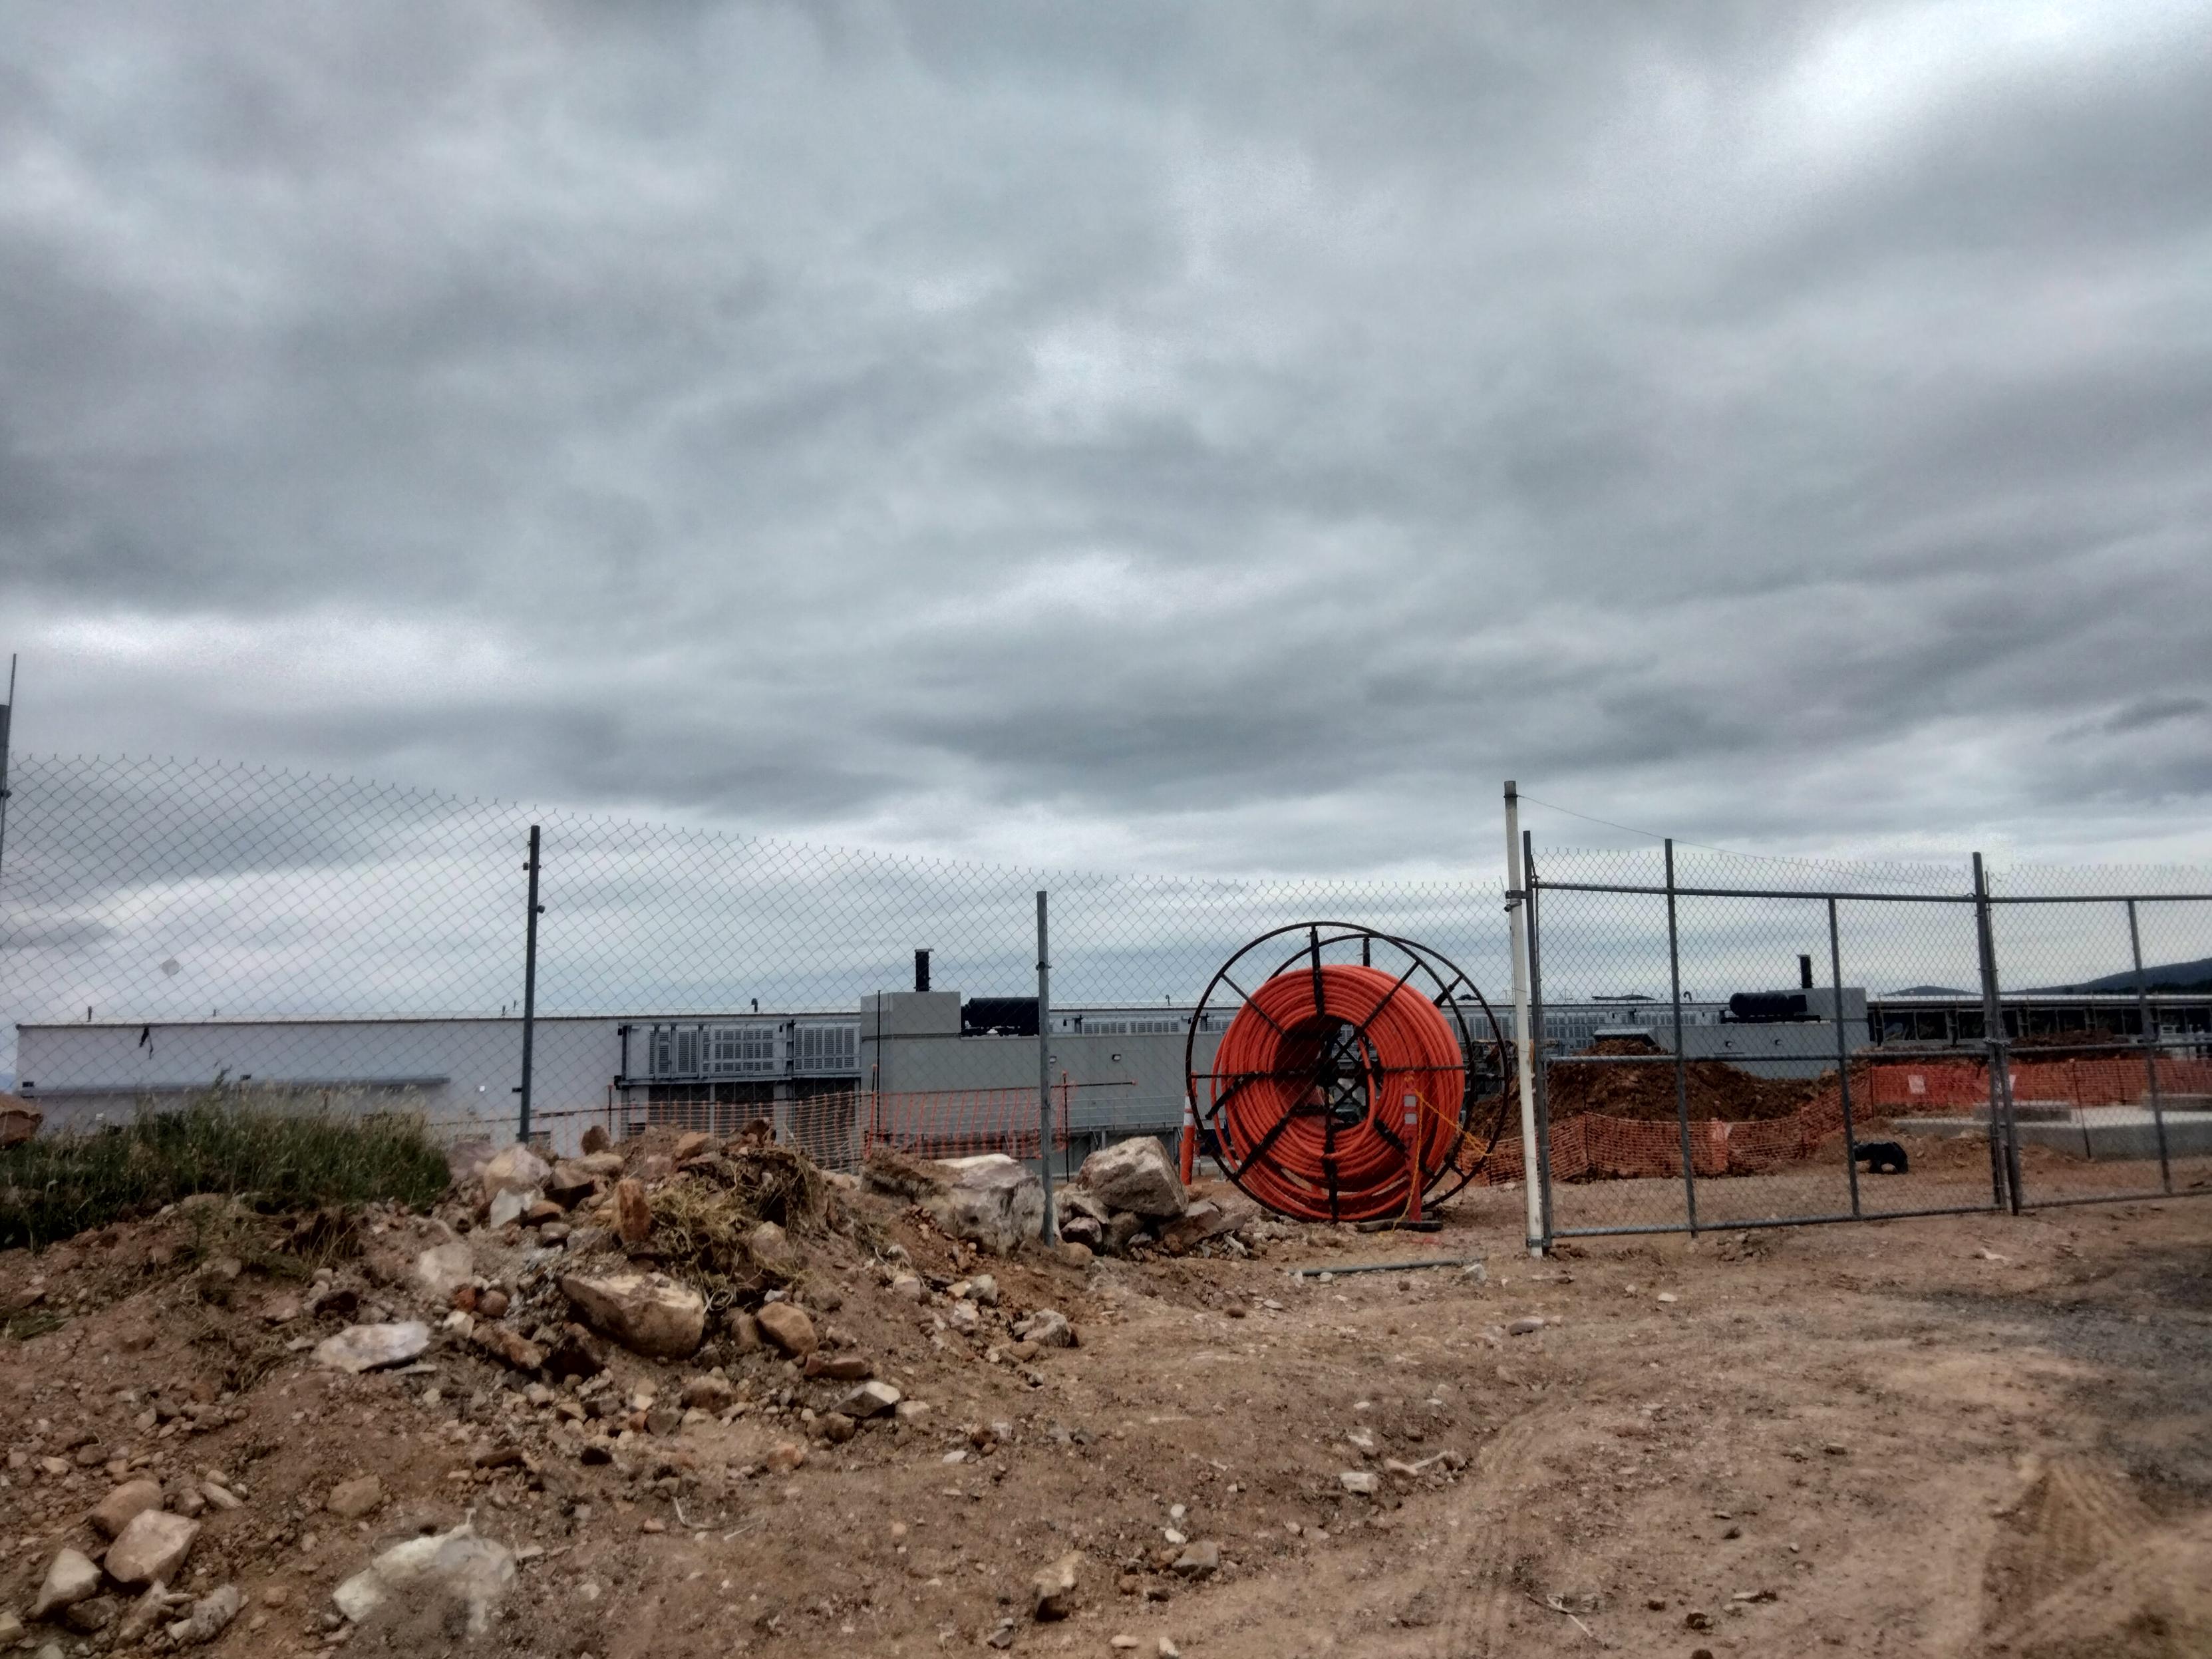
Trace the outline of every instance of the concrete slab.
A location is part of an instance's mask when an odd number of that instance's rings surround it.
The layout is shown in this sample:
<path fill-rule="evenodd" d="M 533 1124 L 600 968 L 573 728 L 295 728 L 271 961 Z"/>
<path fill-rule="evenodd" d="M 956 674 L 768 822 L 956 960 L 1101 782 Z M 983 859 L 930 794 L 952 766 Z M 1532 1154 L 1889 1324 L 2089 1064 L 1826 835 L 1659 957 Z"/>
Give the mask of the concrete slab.
<path fill-rule="evenodd" d="M 2142 1106 L 2068 1108 L 2065 1120 L 2020 1118 L 2015 1128 L 2022 1144 L 2038 1144 L 2094 1161 L 2154 1160 L 2158 1155 L 2158 1134 L 2152 1112 Z M 2163 1113 L 2166 1149 L 2172 1158 L 2212 1153 L 2212 1112 L 2168 1110 Z M 1984 1108 L 1978 1115 L 1893 1118 L 1892 1129 L 1900 1134 L 1941 1137 L 1986 1136 L 1989 1115 Z"/>

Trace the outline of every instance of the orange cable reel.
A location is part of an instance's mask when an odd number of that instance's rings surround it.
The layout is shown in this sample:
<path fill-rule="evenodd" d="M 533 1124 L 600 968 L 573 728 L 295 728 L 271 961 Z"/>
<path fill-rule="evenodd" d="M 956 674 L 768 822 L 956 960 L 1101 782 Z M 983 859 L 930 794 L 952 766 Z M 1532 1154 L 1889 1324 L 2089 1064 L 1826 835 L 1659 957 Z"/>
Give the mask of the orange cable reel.
<path fill-rule="evenodd" d="M 1425 1202 L 1451 1195 L 1479 1170 L 1504 1121 L 1504 1043 L 1486 1001 L 1458 969 L 1428 948 L 1349 923 L 1301 923 L 1261 936 L 1219 970 L 1194 1013 L 1187 1053 L 1186 1171 L 1201 1140 L 1224 1173 L 1248 1194 L 1278 1214 L 1317 1221 L 1418 1220 Z M 1292 933 L 1305 934 L 1304 946 L 1248 995 L 1233 973 L 1246 954 Z M 1241 998 L 1206 1071 L 1197 1068 L 1197 1042 L 1217 991 Z M 1359 961 L 1326 961 L 1357 945 Z"/>

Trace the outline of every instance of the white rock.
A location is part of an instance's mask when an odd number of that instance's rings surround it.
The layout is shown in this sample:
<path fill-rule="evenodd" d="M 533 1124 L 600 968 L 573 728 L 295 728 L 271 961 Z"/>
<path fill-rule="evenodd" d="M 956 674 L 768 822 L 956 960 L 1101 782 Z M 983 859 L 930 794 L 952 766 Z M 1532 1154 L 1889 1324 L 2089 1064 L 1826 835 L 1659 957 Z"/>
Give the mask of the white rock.
<path fill-rule="evenodd" d="M 1373 1473 L 1363 1470 L 1347 1470 L 1340 1473 L 1338 1479 L 1341 1488 L 1349 1494 L 1372 1496 L 1380 1491 L 1380 1477 Z"/>
<path fill-rule="evenodd" d="M 522 1214 L 542 1198 L 542 1193 L 536 1188 L 508 1188 L 494 1193 L 489 1201 L 486 1220 L 488 1226 L 495 1230 L 502 1228 L 520 1219 Z"/>
<path fill-rule="evenodd" d="M 44 1619 L 49 1614 L 88 1599 L 100 1591 L 101 1581 L 100 1567 L 79 1551 L 64 1547 L 55 1556 L 32 1607 L 30 1617 L 34 1620 Z"/>
<path fill-rule="evenodd" d="M 655 1358 L 683 1358 L 696 1350 L 705 1334 L 706 1303 L 697 1292 L 663 1275 L 630 1273 L 599 1277 L 563 1275 L 560 1287 L 590 1326 L 636 1353 Z"/>
<path fill-rule="evenodd" d="M 1088 1155 L 1075 1181 L 1109 1209 L 1156 1218 L 1182 1218 L 1188 1198 L 1175 1164 L 1162 1143 L 1153 1136 L 1139 1136 L 1104 1146 Z"/>
<path fill-rule="evenodd" d="M 540 1190 L 551 1174 L 550 1167 L 530 1148 L 519 1143 L 505 1147 L 483 1165 L 479 1178 L 483 1193 L 488 1200 L 502 1191 Z"/>
<path fill-rule="evenodd" d="M 419 1357 L 428 1347 L 429 1328 L 422 1321 L 409 1321 L 353 1326 L 317 1344 L 313 1354 L 318 1364 L 356 1374 L 407 1363 Z"/>
<path fill-rule="evenodd" d="M 976 1243 L 1003 1255 L 1011 1252 L 1024 1240 L 1042 1237 L 1044 1201 L 1043 1188 L 1036 1175 L 1025 1165 L 1005 1155 L 996 1153 L 941 1162 L 935 1167 L 946 1172 L 946 1182 L 922 1198 L 923 1206 L 937 1226 L 951 1236 Z"/>
<path fill-rule="evenodd" d="M 1042 1347 L 1071 1347 L 1075 1346 L 1075 1335 L 1070 1322 L 1063 1314 L 1049 1309 L 1036 1311 L 1013 1326 L 1013 1333 L 1018 1340 L 1033 1341 Z"/>
<path fill-rule="evenodd" d="M 842 1401 L 836 1409 L 858 1421 L 894 1411 L 902 1403 L 902 1392 L 893 1385 L 879 1380 L 871 1380 L 859 1385 Z"/>
<path fill-rule="evenodd" d="M 193 1603 L 190 1613 L 184 1618 L 168 1624 L 167 1633 L 178 1646 L 188 1646 L 211 1641 L 234 1620 L 242 1604 L 242 1596 L 234 1584 L 225 1584 Z"/>
<path fill-rule="evenodd" d="M 458 1240 L 423 1250 L 416 1257 L 412 1267 L 416 1281 L 427 1296 L 441 1304 L 448 1302 L 453 1291 L 474 1277 L 474 1264 L 470 1247 L 465 1242 Z"/>
<path fill-rule="evenodd" d="M 106 1553 L 105 1565 L 108 1575 L 123 1586 L 134 1589 L 158 1581 L 171 1582 L 189 1555 L 202 1523 L 160 1510 L 148 1510 L 133 1517 Z"/>
<path fill-rule="evenodd" d="M 346 1619 L 358 1624 L 397 1593 L 413 1600 L 427 1594 L 446 1596 L 466 1607 L 469 1634 L 480 1634 L 488 1627 L 490 1608 L 514 1584 L 517 1571 L 512 1553 L 502 1545 L 478 1536 L 465 1521 L 451 1531 L 409 1539 L 378 1555 L 368 1567 L 343 1582 L 334 1592 L 334 1601 Z"/>

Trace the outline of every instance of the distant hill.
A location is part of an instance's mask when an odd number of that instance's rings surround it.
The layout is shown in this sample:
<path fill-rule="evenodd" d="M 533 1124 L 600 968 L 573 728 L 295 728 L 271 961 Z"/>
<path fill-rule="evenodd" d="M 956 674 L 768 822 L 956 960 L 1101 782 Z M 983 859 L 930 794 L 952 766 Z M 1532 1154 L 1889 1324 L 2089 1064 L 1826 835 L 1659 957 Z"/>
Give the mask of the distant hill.
<path fill-rule="evenodd" d="M 1916 996 L 1966 998 L 1979 995 L 1978 992 L 1955 988 L 1930 985 L 1919 985 L 1902 988 L 1887 994 L 1893 996 Z"/>
<path fill-rule="evenodd" d="M 2181 963 L 2147 966 L 2143 973 L 2149 990 L 2163 992 L 2212 992 L 2212 957 Z M 2067 985 L 2038 988 L 2042 994 L 2127 992 L 2136 989 L 2136 973 L 2130 969 Z"/>

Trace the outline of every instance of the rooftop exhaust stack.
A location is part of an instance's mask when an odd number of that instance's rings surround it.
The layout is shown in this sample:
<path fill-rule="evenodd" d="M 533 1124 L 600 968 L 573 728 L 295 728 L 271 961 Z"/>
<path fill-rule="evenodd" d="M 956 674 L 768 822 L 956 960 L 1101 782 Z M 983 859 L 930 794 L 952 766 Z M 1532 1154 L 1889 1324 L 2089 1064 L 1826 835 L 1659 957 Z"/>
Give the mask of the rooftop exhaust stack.
<path fill-rule="evenodd" d="M 1813 959 L 1810 954 L 1800 954 L 1798 958 L 1800 971 L 1800 985 L 1802 989 L 1812 989 L 1814 986 Z"/>
<path fill-rule="evenodd" d="M 916 993 L 927 993 L 930 989 L 930 949 L 915 949 L 914 955 L 914 988 Z"/>

